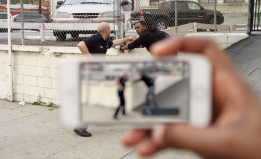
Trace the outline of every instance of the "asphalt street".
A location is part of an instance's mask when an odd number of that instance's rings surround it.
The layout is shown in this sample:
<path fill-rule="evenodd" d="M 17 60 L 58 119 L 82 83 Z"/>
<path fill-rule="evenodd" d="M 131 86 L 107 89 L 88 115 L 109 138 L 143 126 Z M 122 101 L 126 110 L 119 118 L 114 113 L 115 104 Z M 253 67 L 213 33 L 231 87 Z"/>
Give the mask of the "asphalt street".
<path fill-rule="evenodd" d="M 228 55 L 235 64 L 235 65 L 239 72 L 245 79 L 255 90 L 261 99 L 261 81 L 260 83 L 261 75 L 261 32 L 253 32 L 251 36 L 248 38 L 233 45 L 225 50 L 226 51 Z"/>

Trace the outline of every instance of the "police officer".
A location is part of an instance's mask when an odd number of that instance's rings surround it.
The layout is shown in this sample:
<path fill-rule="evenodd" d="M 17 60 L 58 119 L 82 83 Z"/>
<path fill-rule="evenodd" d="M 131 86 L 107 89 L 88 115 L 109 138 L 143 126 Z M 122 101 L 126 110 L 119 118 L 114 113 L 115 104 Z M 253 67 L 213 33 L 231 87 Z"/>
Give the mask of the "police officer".
<path fill-rule="evenodd" d="M 88 55 L 95 54 L 99 53 L 98 54 L 104 53 L 105 55 L 107 50 L 108 49 L 112 46 L 116 46 L 121 44 L 127 41 L 133 41 L 134 39 L 134 37 L 129 37 L 121 39 L 114 40 L 112 41 L 109 39 L 110 37 L 111 30 L 109 25 L 110 24 L 103 22 L 98 25 L 98 33 L 86 39 L 85 39 L 78 44 L 78 47 L 82 53 Z"/>
<path fill-rule="evenodd" d="M 100 53 L 106 54 L 107 50 L 108 49 L 112 46 L 116 46 L 121 44 L 127 41 L 133 41 L 134 39 L 134 37 L 128 37 L 123 39 L 119 39 L 112 41 L 109 39 L 111 31 L 108 23 L 103 22 L 99 24 L 98 25 L 98 33 L 86 39 L 85 39 L 78 44 L 78 47 L 82 53 L 88 56 L 91 56 L 91 54 L 102 54 Z M 81 136 L 86 137 L 91 137 L 92 135 L 92 134 L 86 131 L 87 127 L 76 127 L 74 130 L 74 132 Z"/>
<path fill-rule="evenodd" d="M 117 108 L 115 113 L 114 115 L 114 119 L 117 119 L 117 116 L 120 109 L 122 106 L 123 111 L 123 115 L 127 115 L 125 113 L 125 100 L 124 95 L 125 83 L 128 79 L 128 78 L 127 74 L 124 74 L 123 77 L 122 77 L 119 79 L 117 79 L 117 83 L 119 87 L 118 91 L 118 95 L 120 100 L 120 104 L 118 108 Z"/>

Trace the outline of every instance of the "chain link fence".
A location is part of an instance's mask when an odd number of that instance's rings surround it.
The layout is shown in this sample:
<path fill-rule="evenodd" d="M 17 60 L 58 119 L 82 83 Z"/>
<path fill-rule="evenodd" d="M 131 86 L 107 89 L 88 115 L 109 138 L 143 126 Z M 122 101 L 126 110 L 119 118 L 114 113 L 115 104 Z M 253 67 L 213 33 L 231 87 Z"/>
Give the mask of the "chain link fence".
<path fill-rule="evenodd" d="M 197 32 L 229 32 L 229 27 L 224 26 L 234 25 L 234 32 L 247 32 L 248 0 L 197 0 L 193 1 L 181 0 L 94 0 L 66 0 L 62 1 L 56 0 L 11 0 L 10 10 L 11 12 L 11 40 L 13 45 L 34 45 L 69 46 L 75 46 L 84 39 L 89 37 L 97 32 L 97 24 L 101 22 L 106 22 L 110 24 L 111 28 L 111 39 L 121 38 L 131 36 L 137 36 L 134 26 L 136 22 L 141 20 L 145 21 L 148 27 L 155 27 L 161 30 L 169 30 L 168 34 L 183 34 L 195 32 L 195 25 Z M 7 44 L 8 39 L 7 30 L 7 0 L 0 0 L 0 44 Z M 223 26 L 220 29 L 219 25 Z"/>

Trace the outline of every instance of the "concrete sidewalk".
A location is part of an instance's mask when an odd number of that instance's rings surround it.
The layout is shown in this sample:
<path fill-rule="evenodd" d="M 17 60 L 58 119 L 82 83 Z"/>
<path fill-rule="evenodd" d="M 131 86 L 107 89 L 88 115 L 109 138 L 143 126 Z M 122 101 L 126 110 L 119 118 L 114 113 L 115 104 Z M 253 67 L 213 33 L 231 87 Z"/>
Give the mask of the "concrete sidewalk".
<path fill-rule="evenodd" d="M 88 138 L 84 138 L 76 135 L 73 131 L 62 128 L 59 122 L 58 115 L 58 109 L 51 110 L 47 107 L 43 106 L 33 106 L 29 104 L 21 107 L 17 102 L 13 103 L 1 100 L 0 101 L 0 158 L 7 159 L 86 159 L 134 159 L 139 158 L 133 149 L 124 148 L 120 143 L 120 137 L 128 130 L 126 129 L 103 127 L 98 127 L 90 126 L 88 130 L 93 134 L 93 137 Z M 169 159 L 200 159 L 195 154 L 185 151 L 181 151 L 167 150 L 153 157 L 156 159 L 160 158 Z"/>

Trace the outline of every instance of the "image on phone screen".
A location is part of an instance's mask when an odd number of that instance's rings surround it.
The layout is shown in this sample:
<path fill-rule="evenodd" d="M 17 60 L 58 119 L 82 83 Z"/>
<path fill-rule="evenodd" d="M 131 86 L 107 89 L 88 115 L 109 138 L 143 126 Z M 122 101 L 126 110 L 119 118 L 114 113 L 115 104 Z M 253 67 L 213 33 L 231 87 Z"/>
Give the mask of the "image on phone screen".
<path fill-rule="evenodd" d="M 106 123 L 111 122 L 162 122 L 189 121 L 189 66 L 188 62 L 168 60 L 166 60 L 130 62 L 84 62 L 80 64 L 80 100 L 81 110 L 80 117 L 82 122 L 102 122 Z"/>

